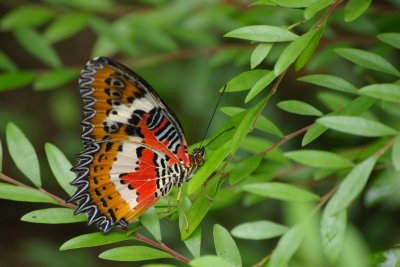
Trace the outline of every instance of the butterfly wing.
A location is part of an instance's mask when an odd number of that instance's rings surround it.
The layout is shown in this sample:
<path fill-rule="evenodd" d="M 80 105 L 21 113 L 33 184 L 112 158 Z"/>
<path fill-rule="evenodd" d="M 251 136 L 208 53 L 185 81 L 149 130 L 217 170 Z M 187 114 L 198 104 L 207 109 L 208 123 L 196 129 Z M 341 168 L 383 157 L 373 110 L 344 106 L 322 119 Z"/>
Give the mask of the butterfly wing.
<path fill-rule="evenodd" d="M 76 192 L 69 201 L 77 200 L 79 205 L 76 213 L 86 212 L 89 217 L 89 224 L 95 223 L 103 232 L 107 232 L 116 224 L 123 227 L 137 218 L 149 207 L 162 196 L 169 193 L 174 183 L 187 175 L 188 168 L 182 166 L 191 166 L 182 129 L 174 114 L 148 84 L 136 74 L 120 64 L 107 58 L 97 58 L 88 62 L 81 74 L 80 86 L 84 104 L 84 117 L 82 121 L 83 131 L 82 138 L 85 149 L 78 157 L 79 163 L 73 169 L 77 174 L 77 178 L 71 183 L 78 188 Z"/>

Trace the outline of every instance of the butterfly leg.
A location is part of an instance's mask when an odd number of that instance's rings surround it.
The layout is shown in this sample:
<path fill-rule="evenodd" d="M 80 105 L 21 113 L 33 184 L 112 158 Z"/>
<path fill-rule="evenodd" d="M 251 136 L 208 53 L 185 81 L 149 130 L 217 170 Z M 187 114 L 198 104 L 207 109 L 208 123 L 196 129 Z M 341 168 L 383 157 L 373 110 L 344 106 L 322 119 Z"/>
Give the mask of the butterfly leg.
<path fill-rule="evenodd" d="M 209 201 L 212 202 L 214 201 L 214 199 L 208 195 L 205 189 L 205 188 L 207 184 L 206 182 L 202 184 L 201 189 L 202 192 Z"/>
<path fill-rule="evenodd" d="M 176 199 L 178 206 L 179 207 L 184 218 L 185 223 L 186 227 L 185 226 L 185 231 L 188 231 L 189 229 L 189 223 L 187 217 L 180 200 L 181 195 L 181 191 L 182 187 L 180 185 L 179 188 L 177 199 Z"/>
<path fill-rule="evenodd" d="M 167 209 L 162 212 L 166 213 L 169 213 L 171 209 L 170 196 L 167 196 L 168 205 L 168 209 Z"/>

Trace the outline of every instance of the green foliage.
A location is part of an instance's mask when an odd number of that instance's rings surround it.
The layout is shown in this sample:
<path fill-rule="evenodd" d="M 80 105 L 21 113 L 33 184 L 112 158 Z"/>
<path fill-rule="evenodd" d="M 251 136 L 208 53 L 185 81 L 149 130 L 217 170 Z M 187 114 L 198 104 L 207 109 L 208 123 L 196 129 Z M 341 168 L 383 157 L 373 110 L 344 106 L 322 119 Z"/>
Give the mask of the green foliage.
<path fill-rule="evenodd" d="M 10 36 L 0 48 L 0 121 L 2 145 L 0 141 L 0 198 L 9 211 L 2 213 L 11 222 L 22 213 L 8 200 L 28 203 L 32 211 L 22 216 L 23 222 L 57 224 L 57 240 L 67 240 L 59 247 L 63 256 L 71 249 L 83 253 L 93 250 L 102 260 L 116 261 L 147 261 L 147 266 L 175 266 L 180 261 L 189 262 L 190 266 L 370 266 L 395 266 L 399 261 L 397 216 L 393 214 L 400 208 L 400 134 L 399 113 L 400 95 L 400 42 L 398 4 L 393 1 L 378 3 L 368 0 L 300 0 L 220 1 L 143 0 L 137 1 L 93 0 L 45 0 L 39 5 L 8 1 L 0 21 L 0 29 Z M 125 229 L 115 229 L 106 234 L 96 232 L 78 235 L 76 229 L 86 230 L 83 223 L 70 228 L 68 224 L 88 221 L 85 214 L 73 215 L 76 204 L 64 201 L 76 191 L 70 183 L 75 177 L 70 159 L 82 149 L 79 140 L 79 111 L 77 81 L 80 69 L 91 56 L 110 56 L 133 68 L 145 78 L 171 107 L 180 119 L 190 144 L 197 140 L 188 150 L 201 146 L 206 148 L 205 161 L 179 193 L 174 188 L 169 199 L 163 198 Z M 225 84 L 227 89 L 219 108 L 227 117 L 217 112 L 205 140 L 201 140 L 216 100 Z M 51 261 L 51 251 L 35 257 Z M 18 255 L 17 263 L 28 254 L 13 248 Z M 17 232 L 35 233 L 36 225 Z M 28 227 L 26 223 L 8 226 L 15 232 L 14 227 Z M 108 266 L 110 262 L 96 261 L 96 266 Z M 75 266 L 91 266 L 80 259 Z M 35 254 L 39 245 L 32 245 L 31 255 Z M 42 262 L 28 262 L 42 266 Z"/>

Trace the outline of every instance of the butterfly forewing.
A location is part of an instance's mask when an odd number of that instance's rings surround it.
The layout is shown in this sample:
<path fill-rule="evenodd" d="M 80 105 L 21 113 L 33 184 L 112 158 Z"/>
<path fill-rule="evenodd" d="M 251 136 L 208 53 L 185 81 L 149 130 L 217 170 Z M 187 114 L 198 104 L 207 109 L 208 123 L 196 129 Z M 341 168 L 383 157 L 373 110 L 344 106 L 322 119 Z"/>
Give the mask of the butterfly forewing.
<path fill-rule="evenodd" d="M 122 65 L 110 59 L 101 57 L 89 61 L 81 73 L 80 85 L 84 106 L 84 117 L 82 121 L 83 130 L 82 139 L 86 150 L 78 156 L 79 164 L 72 169 L 77 173 L 77 178 L 71 183 L 77 187 L 77 191 L 71 199 L 78 201 L 79 207 L 76 212 L 86 212 L 89 216 L 89 224 L 94 223 L 104 232 L 108 231 L 116 224 L 123 227 L 137 218 L 149 207 L 162 196 L 169 193 L 173 184 L 183 181 L 190 171 L 191 164 L 187 151 L 187 147 L 180 124 L 173 113 L 150 86 L 136 74 Z"/>

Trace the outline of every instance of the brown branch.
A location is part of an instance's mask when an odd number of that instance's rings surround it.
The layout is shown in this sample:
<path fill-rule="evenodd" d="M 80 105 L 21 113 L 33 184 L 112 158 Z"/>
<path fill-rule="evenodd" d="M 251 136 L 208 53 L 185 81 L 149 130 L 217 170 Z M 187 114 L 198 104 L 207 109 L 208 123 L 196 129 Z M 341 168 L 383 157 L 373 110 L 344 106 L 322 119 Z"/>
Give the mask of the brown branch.
<path fill-rule="evenodd" d="M 274 144 L 274 145 L 267 149 L 259 153 L 260 155 L 264 155 L 270 152 L 276 148 L 280 146 L 284 143 L 302 133 L 307 131 L 313 124 L 311 124 L 307 126 L 292 133 L 283 137 L 280 141 Z"/>
<path fill-rule="evenodd" d="M 312 217 L 317 211 L 321 209 L 326 202 L 332 197 L 334 193 L 338 190 L 339 186 L 336 186 L 333 188 L 327 193 L 323 196 L 321 198 L 319 202 L 312 211 L 311 214 Z"/>
<path fill-rule="evenodd" d="M 8 176 L 3 173 L 0 173 L 0 179 L 9 183 L 14 184 L 21 187 L 30 189 L 41 192 L 45 194 L 55 200 L 59 205 L 70 208 L 75 209 L 79 206 L 76 205 L 71 203 L 68 203 L 63 199 L 53 194 L 42 188 L 38 188 L 32 187 L 20 182 L 19 181 Z M 163 243 L 159 243 L 152 240 L 138 233 L 134 232 L 133 234 L 137 239 L 155 247 L 156 247 L 170 254 L 175 258 L 181 260 L 185 262 L 190 262 L 190 260 L 172 249 L 167 246 Z M 130 229 L 124 228 L 122 229 L 127 231 Z"/>
<path fill-rule="evenodd" d="M 388 143 L 379 150 L 372 155 L 378 157 L 380 156 L 386 152 L 394 143 L 399 136 L 395 136 L 397 137 L 392 138 Z"/>
<path fill-rule="evenodd" d="M 320 28 L 324 21 L 326 21 L 330 13 L 332 13 L 335 8 L 340 4 L 342 0 L 335 0 L 331 5 L 327 11 L 318 22 L 313 28 L 314 30 Z"/>
<path fill-rule="evenodd" d="M 265 262 L 269 260 L 272 257 L 272 253 L 274 252 L 272 252 L 266 256 L 260 260 L 260 261 L 250 267 L 259 267 L 264 266 Z"/>

